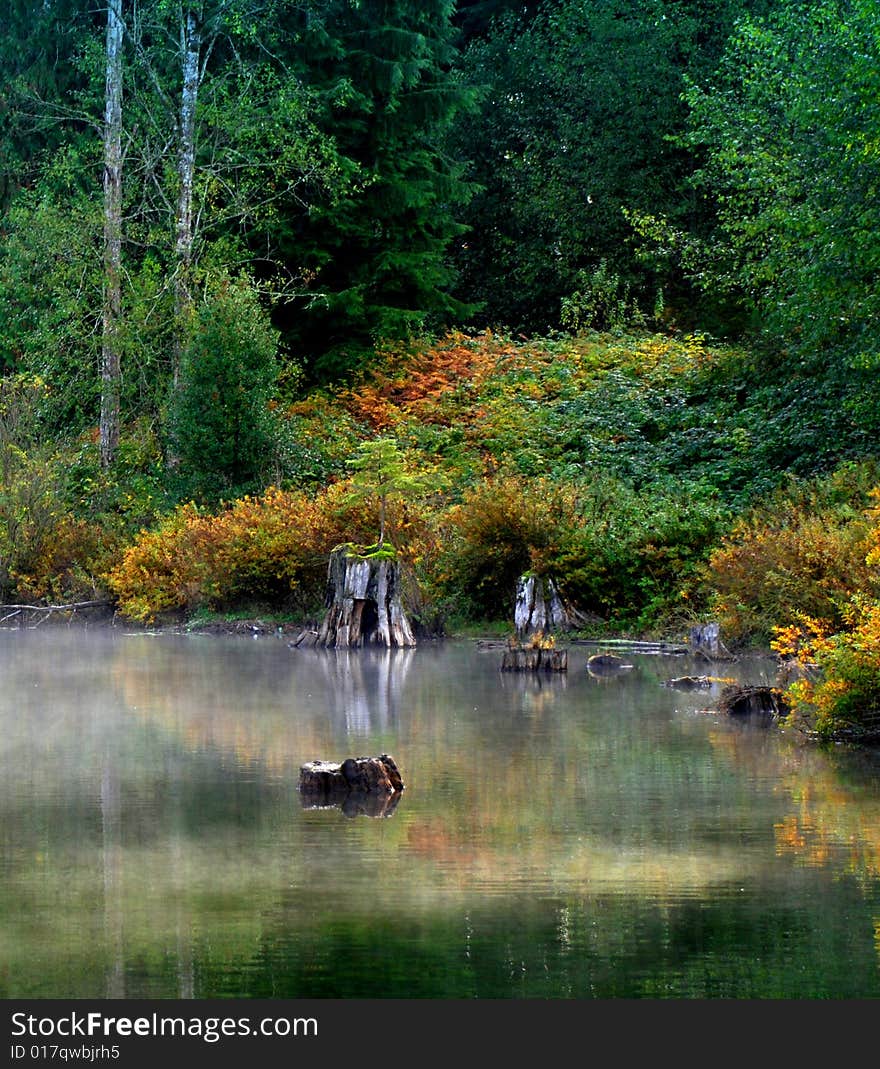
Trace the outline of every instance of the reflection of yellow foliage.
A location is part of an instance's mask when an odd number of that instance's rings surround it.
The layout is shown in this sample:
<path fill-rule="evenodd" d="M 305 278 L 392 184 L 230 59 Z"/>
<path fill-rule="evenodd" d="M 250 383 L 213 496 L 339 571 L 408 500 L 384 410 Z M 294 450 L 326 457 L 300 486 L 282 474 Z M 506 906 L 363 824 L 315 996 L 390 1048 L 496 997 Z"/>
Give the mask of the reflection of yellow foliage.
<path fill-rule="evenodd" d="M 800 829 L 796 815 L 785 818 L 783 822 L 775 825 L 774 830 L 777 843 L 777 852 L 781 853 L 790 850 L 802 850 L 806 844 L 806 839 Z"/>
<path fill-rule="evenodd" d="M 783 744 L 769 749 L 756 749 L 748 735 L 718 731 L 709 735 L 713 748 L 742 770 L 760 759 L 762 776 L 768 775 L 767 761 L 778 763 L 776 774 L 780 790 L 791 800 L 794 810 L 773 827 L 778 856 L 791 856 L 797 863 L 810 867 L 835 868 L 866 883 L 880 877 L 880 799 L 871 803 L 853 787 L 840 779 L 835 766 L 822 751 L 810 751 L 801 746 L 790 752 Z"/>

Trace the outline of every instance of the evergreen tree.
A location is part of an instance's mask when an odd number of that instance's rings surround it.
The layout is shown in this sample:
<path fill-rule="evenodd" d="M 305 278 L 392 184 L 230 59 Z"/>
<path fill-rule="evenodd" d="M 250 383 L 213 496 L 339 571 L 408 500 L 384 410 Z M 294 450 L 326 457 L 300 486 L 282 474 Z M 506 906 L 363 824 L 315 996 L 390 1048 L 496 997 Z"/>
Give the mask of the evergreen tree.
<path fill-rule="evenodd" d="M 2 6 L 4 32 L 0 45 L 0 210 L 5 209 L 16 189 L 32 182 L 44 158 L 81 135 L 93 136 L 88 124 L 89 117 L 78 104 L 77 98 L 90 81 L 90 71 L 83 61 L 89 39 L 97 40 L 107 16 L 85 0 L 6 0 Z"/>
<path fill-rule="evenodd" d="M 172 393 L 169 418 L 170 448 L 177 461 L 172 476 L 181 492 L 209 503 L 263 488 L 277 456 L 276 437 L 270 404 L 276 381 L 277 336 L 247 279 L 243 277 L 235 281 L 221 280 L 198 308 L 189 344 L 183 355 L 178 383 Z"/>
<path fill-rule="evenodd" d="M 456 217 L 470 192 L 457 163 L 443 152 L 444 135 L 458 112 L 470 104 L 473 95 L 453 76 L 451 66 L 455 56 L 452 0 L 330 0 L 321 18 L 313 17 L 305 28 L 300 53 L 302 76 L 322 95 L 324 131 L 334 137 L 341 161 L 352 183 L 349 193 L 335 199 L 325 198 L 307 212 L 294 210 L 286 240 L 290 264 L 304 269 L 309 280 L 304 297 L 289 306 L 283 324 L 287 336 L 318 377 L 344 373 L 377 339 L 400 339 L 429 323 L 447 321 L 466 314 L 468 306 L 449 297 L 452 277 L 447 261 L 448 244 L 464 230 Z"/>

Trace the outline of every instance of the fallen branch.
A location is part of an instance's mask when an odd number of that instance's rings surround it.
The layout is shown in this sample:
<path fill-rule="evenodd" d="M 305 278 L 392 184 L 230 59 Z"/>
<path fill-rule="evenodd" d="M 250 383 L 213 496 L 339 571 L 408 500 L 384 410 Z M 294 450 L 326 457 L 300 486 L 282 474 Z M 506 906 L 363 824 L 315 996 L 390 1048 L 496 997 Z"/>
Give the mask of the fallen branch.
<path fill-rule="evenodd" d="M 105 599 L 53 605 L 15 604 L 11 603 L 0 605 L 0 609 L 13 610 L 2 619 L 7 619 L 23 611 L 43 612 L 49 614 L 56 612 L 65 612 L 94 607 L 111 607 L 113 602 Z"/>

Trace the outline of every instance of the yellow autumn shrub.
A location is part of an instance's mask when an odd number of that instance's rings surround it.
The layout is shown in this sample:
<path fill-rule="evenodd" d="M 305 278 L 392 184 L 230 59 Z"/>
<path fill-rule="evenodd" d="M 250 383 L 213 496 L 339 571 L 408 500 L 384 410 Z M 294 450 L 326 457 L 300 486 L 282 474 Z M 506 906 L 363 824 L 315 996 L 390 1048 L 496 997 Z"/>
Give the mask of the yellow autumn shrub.
<path fill-rule="evenodd" d="M 143 531 L 105 578 L 116 599 L 120 614 L 148 624 L 164 611 L 181 610 L 190 612 L 201 607 L 218 608 L 240 602 L 261 602 L 280 608 L 313 609 L 323 595 L 329 551 L 344 540 L 368 544 L 376 538 L 375 516 L 367 503 L 354 503 L 349 482 L 339 482 L 316 495 L 270 488 L 258 496 L 245 496 L 215 514 L 207 512 L 190 503 L 180 506 L 154 529 Z M 431 543 L 430 526 L 413 503 L 391 502 L 387 522 L 390 539 L 401 551 L 404 560 L 413 562 L 426 554 Z"/>
<path fill-rule="evenodd" d="M 712 610 L 729 636 L 740 641 L 766 642 L 774 632 L 800 616 L 812 617 L 834 631 L 843 625 L 845 612 L 852 596 L 857 593 L 880 596 L 880 572 L 867 561 L 874 521 L 855 488 L 849 501 L 835 494 L 833 479 L 825 486 L 791 487 L 738 521 L 710 557 L 703 576 L 712 592 Z"/>

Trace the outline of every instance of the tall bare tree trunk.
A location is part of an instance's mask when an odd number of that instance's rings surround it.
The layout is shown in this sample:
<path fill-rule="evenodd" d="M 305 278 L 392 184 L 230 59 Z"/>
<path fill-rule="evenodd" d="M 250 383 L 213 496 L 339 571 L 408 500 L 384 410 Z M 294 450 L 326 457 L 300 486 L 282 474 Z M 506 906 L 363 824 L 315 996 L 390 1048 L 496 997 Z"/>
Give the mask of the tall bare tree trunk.
<path fill-rule="evenodd" d="M 99 430 L 101 465 L 106 468 L 112 463 L 118 446 L 120 425 L 120 391 L 121 369 L 119 334 L 121 312 L 122 177 L 122 55 L 123 27 L 121 7 L 123 0 L 108 0 L 106 40 L 106 72 L 104 146 L 104 295 L 102 329 L 101 406 Z"/>
<path fill-rule="evenodd" d="M 195 4 L 184 3 L 181 14 L 180 39 L 182 70 L 182 89 L 180 110 L 178 119 L 179 137 L 177 169 L 179 187 L 176 220 L 175 318 L 176 322 L 173 372 L 175 387 L 179 377 L 181 356 L 189 323 L 192 302 L 191 283 L 194 232 L 193 199 L 196 148 L 195 144 L 196 114 L 200 74 L 201 30 Z"/>

